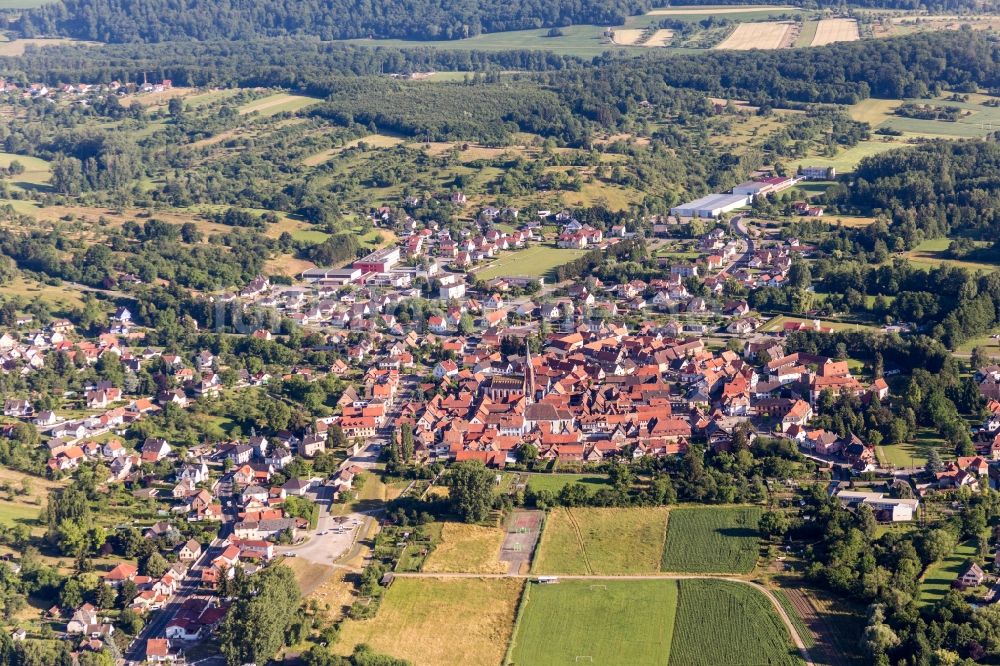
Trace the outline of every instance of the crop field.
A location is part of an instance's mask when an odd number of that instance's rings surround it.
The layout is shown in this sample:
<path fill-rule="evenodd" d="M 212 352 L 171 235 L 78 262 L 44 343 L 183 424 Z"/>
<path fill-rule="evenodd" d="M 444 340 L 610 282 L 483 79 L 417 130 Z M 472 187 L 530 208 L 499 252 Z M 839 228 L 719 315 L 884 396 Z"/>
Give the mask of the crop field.
<path fill-rule="evenodd" d="M 794 22 L 751 22 L 739 24 L 731 35 L 714 48 L 718 49 L 737 50 L 788 48 L 791 44 Z"/>
<path fill-rule="evenodd" d="M 836 18 L 831 19 L 824 19 L 819 22 L 811 46 L 821 46 L 837 42 L 854 41 L 860 39 L 858 25 L 856 19 Z"/>
<path fill-rule="evenodd" d="M 483 573 L 504 573 L 508 567 L 499 561 L 500 548 L 505 537 L 504 529 L 448 522 L 442 524 L 441 540 L 424 563 L 421 571 L 436 573 L 448 572 Z"/>
<path fill-rule="evenodd" d="M 974 541 L 970 540 L 959 544 L 953 553 L 942 560 L 931 565 L 927 569 L 919 587 L 918 605 L 933 604 L 942 598 L 951 588 L 952 583 L 957 579 L 968 560 L 975 557 L 977 549 Z"/>
<path fill-rule="evenodd" d="M 332 649 L 339 654 L 349 655 L 356 644 L 366 643 L 377 651 L 424 666 L 448 666 L 455 664 L 474 666 L 495 666 L 501 662 L 512 633 L 516 608 L 523 582 L 518 579 L 463 579 L 399 578 L 387 591 L 375 619 L 361 621 L 349 620 L 343 623 L 338 640 Z"/>
<path fill-rule="evenodd" d="M 278 93 L 254 101 L 239 107 L 239 113 L 243 115 L 255 113 L 263 117 L 271 116 L 283 112 L 293 112 L 320 102 L 317 98 L 282 93 Z"/>
<path fill-rule="evenodd" d="M 760 540 L 757 524 L 763 512 L 759 507 L 698 507 L 674 509 L 670 511 L 661 565 L 661 571 L 703 573 L 745 573 L 752 570 L 757 560 Z"/>
<path fill-rule="evenodd" d="M 678 604 L 669 660 L 670 666 L 714 666 L 760 664 L 796 666 L 803 662 L 791 642 L 787 630 L 770 601 L 759 591 L 741 583 L 715 580 L 681 580 L 679 584 Z"/>
<path fill-rule="evenodd" d="M 675 580 L 612 581 L 608 580 L 592 581 L 574 580 L 545 585 L 528 583 L 522 603 L 521 615 L 507 663 L 511 665 L 592 663 L 596 664 L 663 665 L 671 651 L 671 639 L 674 627 L 678 586 Z"/>
<path fill-rule="evenodd" d="M 544 245 L 533 245 L 524 249 L 513 252 L 503 254 L 483 269 L 475 272 L 475 277 L 484 280 L 502 276 L 520 276 L 547 277 L 553 269 L 578 258 L 587 252 L 582 249 L 562 249 Z"/>
<path fill-rule="evenodd" d="M 532 572 L 548 574 L 632 574 L 659 572 L 667 520 L 667 508 L 558 508 L 548 513 Z"/>

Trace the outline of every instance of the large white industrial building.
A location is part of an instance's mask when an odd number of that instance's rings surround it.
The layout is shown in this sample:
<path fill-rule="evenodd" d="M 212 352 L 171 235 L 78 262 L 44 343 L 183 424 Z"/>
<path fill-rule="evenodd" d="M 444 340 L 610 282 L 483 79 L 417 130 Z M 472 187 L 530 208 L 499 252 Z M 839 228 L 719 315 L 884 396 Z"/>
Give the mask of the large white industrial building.
<path fill-rule="evenodd" d="M 673 208 L 669 211 L 673 216 L 688 218 L 696 217 L 705 218 L 716 218 L 723 214 L 750 204 L 752 198 L 743 194 L 712 194 Z"/>

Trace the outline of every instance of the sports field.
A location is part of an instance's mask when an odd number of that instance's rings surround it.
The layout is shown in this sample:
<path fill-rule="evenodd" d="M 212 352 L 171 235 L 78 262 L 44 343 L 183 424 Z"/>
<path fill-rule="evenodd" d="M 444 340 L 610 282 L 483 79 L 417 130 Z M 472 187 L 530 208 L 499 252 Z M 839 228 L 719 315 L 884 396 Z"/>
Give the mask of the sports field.
<path fill-rule="evenodd" d="M 669 515 L 665 545 L 660 568 L 666 572 L 719 573 L 745 573 L 752 570 L 757 560 L 760 540 L 757 524 L 763 511 L 760 507 L 695 507 L 672 509 Z"/>
<path fill-rule="evenodd" d="M 442 525 L 441 540 L 431 553 L 422 567 L 422 571 L 429 572 L 504 573 L 508 567 L 499 561 L 500 548 L 506 534 L 503 529 L 449 522 Z"/>
<path fill-rule="evenodd" d="M 773 605 L 762 593 L 744 584 L 717 580 L 681 580 L 679 584 L 678 604 L 669 660 L 669 666 L 744 666 L 749 665 L 796 666 L 803 663 Z"/>
<path fill-rule="evenodd" d="M 794 23 L 788 22 L 769 22 L 758 22 L 740 23 L 731 35 L 715 47 L 716 49 L 733 50 L 768 49 L 776 49 L 790 47 Z"/>
<path fill-rule="evenodd" d="M 858 25 L 856 19 L 837 18 L 832 19 L 824 19 L 819 22 L 811 46 L 821 46 L 837 42 L 854 41 L 860 39 Z"/>
<path fill-rule="evenodd" d="M 510 639 L 522 583 L 519 579 L 463 579 L 398 578 L 387 591 L 375 619 L 363 621 L 347 620 L 342 624 L 339 638 L 332 649 L 338 654 L 349 655 L 356 644 L 366 643 L 377 651 L 424 666 L 449 666 L 455 664 L 474 666 L 495 666 L 503 660 L 504 651 Z"/>
<path fill-rule="evenodd" d="M 677 580 L 650 581 L 590 581 L 575 580 L 549 584 L 528 584 L 508 663 L 514 665 L 591 663 L 596 664 L 663 665 L 670 651 L 677 601 Z"/>
<path fill-rule="evenodd" d="M 588 251 L 584 249 L 562 249 L 544 245 L 533 245 L 524 249 L 509 253 L 505 253 L 481 270 L 475 272 L 475 277 L 484 280 L 502 276 L 520 276 L 545 277 L 555 268 L 578 258 Z"/>
<path fill-rule="evenodd" d="M 556 508 L 548 514 L 532 570 L 536 573 L 549 574 L 631 574 L 654 573 L 659 571 L 667 519 L 667 509 L 662 507 L 649 508 Z"/>

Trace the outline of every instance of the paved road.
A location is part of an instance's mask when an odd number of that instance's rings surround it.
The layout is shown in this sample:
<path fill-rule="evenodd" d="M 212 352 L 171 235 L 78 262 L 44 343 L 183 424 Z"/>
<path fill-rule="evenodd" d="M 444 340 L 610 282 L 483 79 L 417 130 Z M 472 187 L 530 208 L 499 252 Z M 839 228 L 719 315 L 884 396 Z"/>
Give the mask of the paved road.
<path fill-rule="evenodd" d="M 754 252 L 755 247 L 753 239 L 747 230 L 744 216 L 738 214 L 729 222 L 735 234 L 744 241 L 746 245 L 746 249 L 744 253 L 736 258 L 720 271 L 719 276 L 725 276 L 728 272 L 741 263 L 748 263 Z"/>
<path fill-rule="evenodd" d="M 202 568 L 208 564 L 211 558 L 217 556 L 219 550 L 209 547 L 204 549 L 200 558 L 190 566 L 178 590 L 161 610 L 155 611 L 150 619 L 126 650 L 124 656 L 127 661 L 144 662 L 146 641 L 152 638 L 163 637 L 167 626 L 187 600 L 198 593 L 201 585 L 200 577 Z"/>
<path fill-rule="evenodd" d="M 784 624 L 807 666 L 816 666 L 811 657 L 795 626 L 781 604 L 770 589 L 756 582 L 737 577 L 720 575 L 656 574 L 652 575 L 560 575 L 556 577 L 562 580 L 679 580 L 693 579 L 721 580 L 748 585 L 763 593 L 770 601 Z M 537 575 L 525 574 L 482 574 L 460 573 L 414 573 L 396 572 L 393 576 L 403 578 L 518 578 L 524 579 L 537 578 Z"/>

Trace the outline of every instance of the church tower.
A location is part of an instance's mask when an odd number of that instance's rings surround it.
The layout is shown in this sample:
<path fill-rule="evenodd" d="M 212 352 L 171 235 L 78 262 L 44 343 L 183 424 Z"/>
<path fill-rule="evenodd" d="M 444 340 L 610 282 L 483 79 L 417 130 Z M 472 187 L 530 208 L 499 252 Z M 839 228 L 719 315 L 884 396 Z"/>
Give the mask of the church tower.
<path fill-rule="evenodd" d="M 524 373 L 524 394 L 528 404 L 534 403 L 536 390 L 535 381 L 535 376 L 530 351 L 530 346 L 526 337 L 525 343 L 526 359 Z"/>

